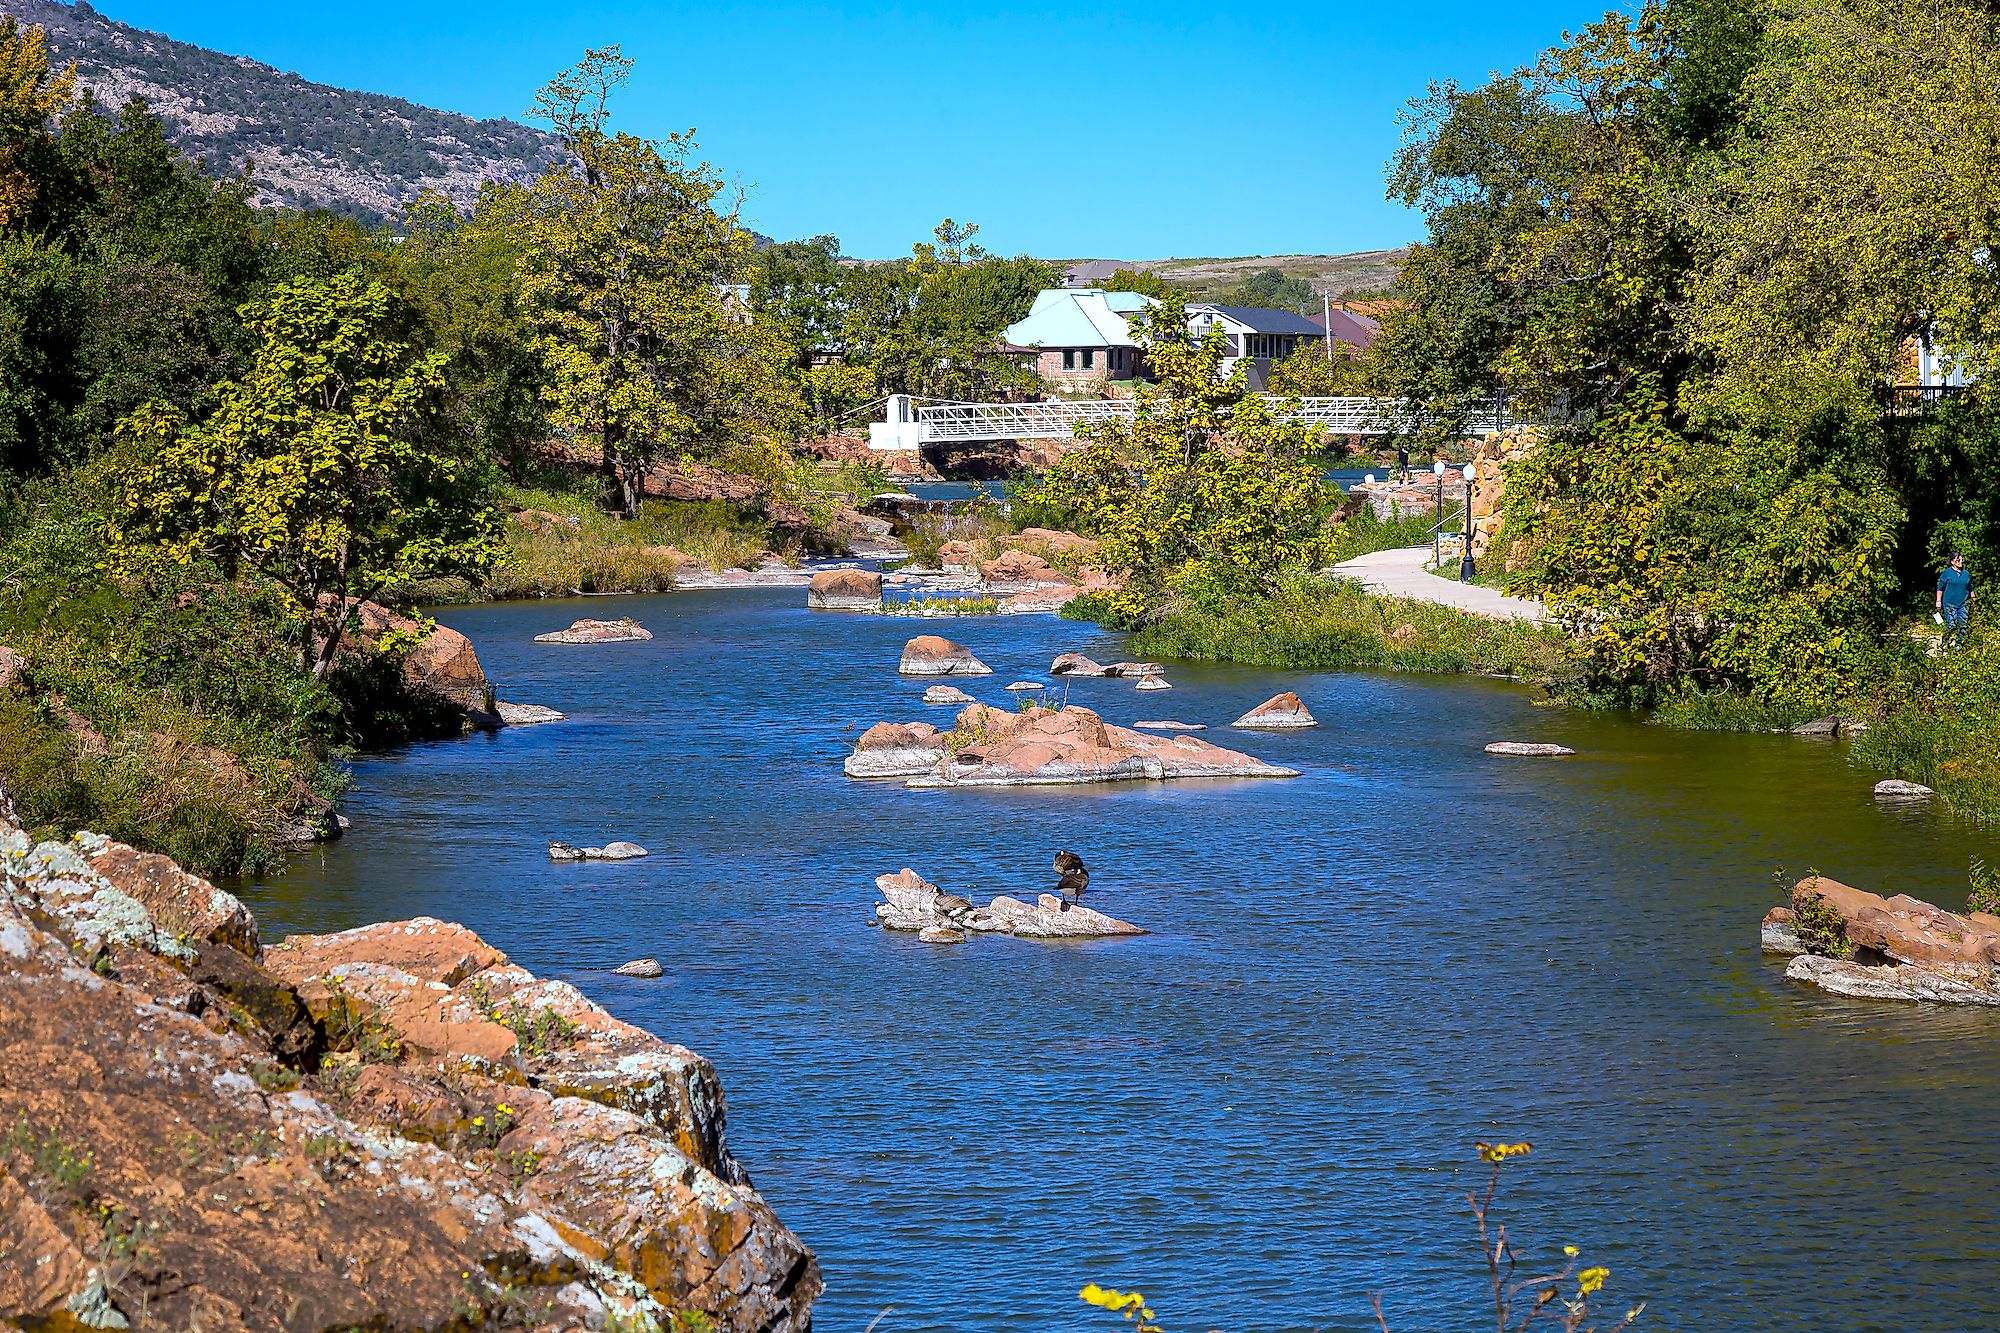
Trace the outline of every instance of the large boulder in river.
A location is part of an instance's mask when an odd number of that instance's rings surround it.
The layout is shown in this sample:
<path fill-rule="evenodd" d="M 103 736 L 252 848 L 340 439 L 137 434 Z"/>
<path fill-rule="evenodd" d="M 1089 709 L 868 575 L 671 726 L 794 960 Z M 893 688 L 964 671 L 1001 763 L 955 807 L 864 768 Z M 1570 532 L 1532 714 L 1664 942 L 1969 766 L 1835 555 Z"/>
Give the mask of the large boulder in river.
<path fill-rule="evenodd" d="M 900 674 L 916 676 L 977 675 L 992 674 L 991 670 L 963 645 L 937 635 L 921 635 L 907 641 L 898 668 Z"/>
<path fill-rule="evenodd" d="M 957 896 L 946 894 L 908 868 L 878 877 L 876 884 L 884 899 L 876 908 L 877 922 L 887 929 L 915 932 L 943 941 L 944 932 L 1001 934 L 1032 939 L 1097 938 L 1146 934 L 1141 928 L 1077 904 L 1065 906 L 1061 897 L 1041 893 L 1033 905 L 1011 896 L 996 896 L 983 908 Z"/>
<path fill-rule="evenodd" d="M 808 585 L 807 605 L 810 609 L 844 611 L 875 611 L 882 608 L 882 576 L 878 572 L 859 569 L 831 569 L 815 572 Z"/>
<path fill-rule="evenodd" d="M 936 727 L 926 723 L 901 724 L 882 722 L 871 727 L 858 739 L 855 750 L 845 761 L 844 770 L 847 776 L 859 778 L 913 777 L 934 768 L 944 757 L 941 734 Z"/>
<path fill-rule="evenodd" d="M 1187 736 L 1155 736 L 1105 723 L 1096 712 L 1076 706 L 1007 712 L 976 704 L 962 711 L 953 730 L 942 735 L 883 724 L 865 733 L 846 767 L 850 776 L 909 776 L 909 787 L 1069 785 L 1114 781 L 1231 777 L 1291 777 L 1297 773 Z"/>
<path fill-rule="evenodd" d="M 984 582 L 1003 584 L 1040 584 L 1069 585 L 1074 582 L 1068 576 L 1053 568 L 1040 556 L 1021 550 L 1008 550 L 995 559 L 981 564 L 980 573 Z"/>
<path fill-rule="evenodd" d="M 1263 729 L 1300 729 L 1317 726 L 1316 720 L 1296 693 L 1288 691 L 1271 698 L 1235 720 L 1231 725 L 1240 728 Z"/>
<path fill-rule="evenodd" d="M 616 621 L 607 621 L 587 618 L 578 620 L 565 630 L 548 632 L 534 636 L 534 641 L 540 643 L 571 644 L 592 644 L 649 640 L 654 636 L 629 616 Z"/>
<path fill-rule="evenodd" d="M 572 1329 L 618 1319 L 663 1327 L 676 1311 L 699 1311 L 727 1333 L 804 1333 L 821 1283 L 813 1256 L 749 1186 L 726 1144 L 723 1090 L 705 1059 L 610 1016 L 569 985 L 533 977 L 466 928 L 423 918 L 259 947 L 256 924 L 238 900 L 166 860 L 89 834 L 37 846 L 16 830 L 0 832 L 0 1034 L 0 1124 L 89 1165 L 91 1195 L 111 1211 L 71 1206 L 63 1181 L 18 1152 L 0 1180 L 0 1326 L 73 1327 L 79 1310 L 97 1327 L 184 1329 L 513 1326 L 529 1300 L 537 1327 Z M 138 1239 L 103 1282 L 107 1217 Z"/>
<path fill-rule="evenodd" d="M 1801 880 L 1793 889 L 1793 904 L 1813 903 L 1838 917 L 1838 934 L 1851 949 L 1851 959 L 1830 959 L 1802 953 L 1787 970 L 1787 976 L 1845 994 L 1877 998 L 1931 999 L 2000 1005 L 2000 917 L 1977 911 L 1957 914 L 1904 894 L 1886 898 L 1821 876 Z M 1787 938 L 1803 949 L 1793 911 L 1768 913 L 1761 930 L 1766 951 L 1788 953 Z"/>

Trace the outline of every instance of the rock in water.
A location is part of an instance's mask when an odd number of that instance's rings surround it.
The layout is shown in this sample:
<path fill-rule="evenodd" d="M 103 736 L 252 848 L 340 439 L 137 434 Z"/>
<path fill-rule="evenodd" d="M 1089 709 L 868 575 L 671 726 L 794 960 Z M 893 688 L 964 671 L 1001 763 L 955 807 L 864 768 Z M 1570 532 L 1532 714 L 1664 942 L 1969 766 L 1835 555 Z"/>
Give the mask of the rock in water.
<path fill-rule="evenodd" d="M 814 573 L 808 585 L 808 609 L 851 611 L 877 611 L 882 606 L 882 576 L 877 572 L 858 569 L 829 569 Z"/>
<path fill-rule="evenodd" d="M 520 705 L 502 701 L 495 704 L 498 715 L 503 723 L 511 726 L 530 725 L 566 720 L 566 715 L 554 709 L 537 705 Z"/>
<path fill-rule="evenodd" d="M 581 619 L 573 623 L 568 629 L 536 635 L 534 641 L 540 643 L 575 644 L 589 644 L 651 640 L 653 635 L 628 617 L 617 621 L 604 621 L 592 619 Z"/>
<path fill-rule="evenodd" d="M 1931 797 L 1934 793 L 1932 789 L 1917 783 L 1898 779 L 1888 779 L 1877 783 L 1872 791 L 1879 798 L 1899 800 L 1919 800 Z"/>
<path fill-rule="evenodd" d="M 1778 908 L 1766 914 L 1760 931 L 1766 952 L 1799 954 L 1787 968 L 1786 977 L 1854 997 L 2000 1005 L 2000 918 L 1978 911 L 1956 914 L 1901 893 L 1887 898 L 1822 877 L 1807 877 L 1793 888 L 1794 902 L 1809 896 L 1840 918 L 1840 933 L 1853 948 L 1854 959 L 1840 960 L 1804 953 L 1790 909 Z"/>
<path fill-rule="evenodd" d="M 930 770 L 943 759 L 942 733 L 928 723 L 898 724 L 885 722 L 874 725 L 859 738 L 854 751 L 844 763 L 846 776 L 859 778 L 912 777 Z"/>
<path fill-rule="evenodd" d="M 1833 737 L 1839 731 L 1840 719 L 1836 716 L 1826 716 L 1806 722 L 1791 729 L 1791 734 L 1800 736 L 1821 737 Z"/>
<path fill-rule="evenodd" d="M 613 970 L 616 975 L 642 979 L 657 979 L 663 975 L 663 967 L 656 959 L 650 957 L 630 961 Z"/>
<path fill-rule="evenodd" d="M 1095 938 L 1145 934 L 1144 929 L 1079 905 L 1066 908 L 1057 896 L 1043 893 L 1033 905 L 1009 896 L 996 896 L 986 908 L 971 906 L 954 895 L 947 895 L 907 867 L 899 873 L 879 876 L 876 883 L 885 900 L 875 909 L 880 924 L 888 929 L 918 932 L 921 939 L 937 942 L 959 942 L 969 933 L 995 933 L 1030 939 Z"/>
<path fill-rule="evenodd" d="M 920 723 L 907 728 L 882 723 L 862 736 L 845 769 L 850 776 L 908 776 L 912 788 L 967 786 L 1065 785 L 1126 780 L 1225 777 L 1292 777 L 1296 772 L 1186 736 L 1161 737 L 1107 724 L 1093 711 L 1075 706 L 1006 712 L 975 703 L 962 711 L 952 732 L 942 734 Z"/>
<path fill-rule="evenodd" d="M 1151 720 L 1147 721 L 1138 721 L 1132 724 L 1134 728 L 1170 731 L 1197 731 L 1205 729 L 1205 724 L 1193 724 L 1170 720 Z"/>
<path fill-rule="evenodd" d="M 937 705 L 966 705 L 976 702 L 972 696 L 955 686 L 947 685 L 934 685 L 926 689 L 923 698 L 923 703 Z"/>
<path fill-rule="evenodd" d="M 936 635 L 921 635 L 909 640 L 904 649 L 898 668 L 900 674 L 918 676 L 977 675 L 991 674 L 991 669 L 977 659 L 965 646 Z"/>
<path fill-rule="evenodd" d="M 1484 747 L 1486 753 L 1501 755 L 1532 757 L 1554 757 L 1575 755 L 1575 751 L 1568 747 L 1551 743 L 1533 743 L 1501 741 L 1490 743 Z"/>
<path fill-rule="evenodd" d="M 1066 676 L 1101 677 L 1107 673 L 1102 665 L 1079 653 L 1065 653 L 1056 657 L 1052 662 L 1049 670 L 1051 675 Z"/>
<path fill-rule="evenodd" d="M 1153 691 L 1168 690 L 1173 687 L 1161 676 L 1147 676 L 1141 678 L 1137 683 L 1135 688 L 1142 691 Z"/>
<path fill-rule="evenodd" d="M 552 860 L 564 861 L 637 859 L 648 855 L 647 849 L 628 841 L 613 841 L 602 847 L 576 846 L 566 842 L 554 841 L 549 844 L 549 855 Z"/>
<path fill-rule="evenodd" d="M 1316 720 L 1296 694 L 1288 691 L 1275 696 L 1235 720 L 1231 725 L 1240 728 L 1269 729 L 1299 729 L 1317 726 Z"/>
<path fill-rule="evenodd" d="M 1045 687 L 1039 683 L 1024 681 L 1017 681 L 1004 688 L 1011 692 L 1034 692 L 1043 691 Z"/>

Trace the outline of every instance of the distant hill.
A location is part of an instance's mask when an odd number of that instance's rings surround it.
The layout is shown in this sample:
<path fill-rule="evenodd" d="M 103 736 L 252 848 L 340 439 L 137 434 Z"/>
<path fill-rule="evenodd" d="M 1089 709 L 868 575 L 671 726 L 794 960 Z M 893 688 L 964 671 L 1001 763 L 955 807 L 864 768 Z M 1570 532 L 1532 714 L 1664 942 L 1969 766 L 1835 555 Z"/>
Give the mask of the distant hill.
<path fill-rule="evenodd" d="M 484 180 L 521 181 L 533 178 L 557 152 L 553 136 L 506 119 L 476 120 L 391 97 L 331 88 L 247 59 L 222 54 L 112 21 L 81 0 L 73 5 L 52 0 L 0 0 L 0 12 L 45 29 L 58 59 L 76 64 L 80 81 L 112 110 L 136 95 L 147 102 L 178 146 L 219 175 L 249 164 L 260 204 L 321 208 L 373 223 L 393 219 L 422 192 L 435 189 L 468 206 Z"/>
<path fill-rule="evenodd" d="M 1410 249 L 1402 247 L 1340 255 L 1306 255 L 1300 254 L 1222 258 L 1181 258 L 1131 261 L 1093 260 L 1064 260 L 1065 267 L 1088 265 L 1086 273 L 1095 278 L 1107 266 L 1151 271 L 1171 282 L 1191 288 L 1198 296 L 1212 296 L 1238 285 L 1254 274 L 1272 268 L 1307 279 L 1317 292 L 1336 298 L 1387 291 Z"/>

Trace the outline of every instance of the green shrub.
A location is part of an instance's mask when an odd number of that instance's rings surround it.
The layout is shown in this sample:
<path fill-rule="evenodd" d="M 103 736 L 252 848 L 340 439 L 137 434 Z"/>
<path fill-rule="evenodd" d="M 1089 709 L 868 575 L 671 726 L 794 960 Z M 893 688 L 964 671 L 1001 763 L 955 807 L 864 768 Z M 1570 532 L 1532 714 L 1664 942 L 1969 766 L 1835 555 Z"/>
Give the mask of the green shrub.
<path fill-rule="evenodd" d="M 1355 516 L 1335 526 L 1329 562 L 1336 564 L 1364 554 L 1431 544 L 1435 519 L 1427 513 L 1397 514 L 1388 519 L 1378 518 L 1371 507 L 1364 507 Z"/>
<path fill-rule="evenodd" d="M 1844 934 L 1844 919 L 1839 912 L 1827 904 L 1823 896 L 1814 887 L 1819 877 L 1814 872 L 1791 890 L 1790 905 L 1793 915 L 1793 929 L 1802 946 L 1810 953 L 1837 959 L 1847 959 L 1853 956 L 1854 947 Z"/>
<path fill-rule="evenodd" d="M 1651 714 L 1648 720 L 1656 724 L 1687 730 L 1753 732 L 1788 730 L 1820 714 L 1814 709 L 1793 703 L 1771 701 L 1728 690 L 1700 691 L 1690 689 L 1666 699 Z"/>
<path fill-rule="evenodd" d="M 1967 909 L 1992 915 L 2000 915 L 2000 872 L 1989 866 L 1983 859 L 1974 857 L 1969 864 L 1969 888 Z"/>

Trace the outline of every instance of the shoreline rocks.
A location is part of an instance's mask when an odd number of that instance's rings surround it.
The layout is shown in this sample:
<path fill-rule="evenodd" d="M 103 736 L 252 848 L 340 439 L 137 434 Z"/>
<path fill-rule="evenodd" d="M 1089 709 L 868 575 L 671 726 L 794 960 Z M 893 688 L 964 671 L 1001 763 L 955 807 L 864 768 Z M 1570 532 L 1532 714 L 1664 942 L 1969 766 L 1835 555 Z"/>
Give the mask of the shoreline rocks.
<path fill-rule="evenodd" d="M 1810 952 L 1798 932 L 1795 910 L 1782 906 L 1768 911 L 1759 929 L 1762 951 L 1791 958 L 1785 977 L 1838 994 L 1861 998 L 2000 1006 L 2000 918 L 1981 912 L 1954 913 L 1901 893 L 1887 898 L 1823 877 L 1807 877 L 1794 886 L 1793 903 L 1811 900 L 1838 921 L 1837 936 L 1851 956 L 1843 959 Z"/>
<path fill-rule="evenodd" d="M 1528 757 L 1554 757 L 1571 756 L 1576 753 L 1573 749 L 1559 744 L 1501 741 L 1487 744 L 1483 751 L 1489 754 Z"/>
<path fill-rule="evenodd" d="M 37 845 L 14 829 L 0 831 L 0 1038 L 10 1069 L 0 1086 L 0 1120 L 89 1163 L 93 1188 L 146 1231 L 108 1284 L 94 1257 L 104 1252 L 104 1221 L 29 1160 L 0 1181 L 0 1230 L 30 1267 L 28 1282 L 0 1283 L 0 1323 L 61 1324 L 84 1308 L 99 1327 L 239 1327 L 277 1293 L 314 1328 L 511 1326 L 531 1295 L 539 1327 L 575 1329 L 617 1319 L 663 1327 L 675 1311 L 703 1312 L 723 1333 L 804 1333 L 822 1283 L 813 1254 L 758 1195 L 727 1146 L 724 1091 L 708 1060 L 613 1017 L 570 985 L 533 976 L 465 927 L 425 917 L 261 945 L 256 921 L 239 900 L 163 858 L 87 833 Z"/>
<path fill-rule="evenodd" d="M 963 645 L 937 635 L 920 635 L 906 642 L 898 667 L 899 674 L 913 676 L 979 675 L 993 674 L 991 670 Z"/>
<path fill-rule="evenodd" d="M 605 621 L 587 618 L 576 620 L 568 629 L 535 635 L 534 642 L 560 644 L 590 644 L 643 641 L 652 639 L 653 635 L 629 617 L 616 621 Z"/>
<path fill-rule="evenodd" d="M 1002 934 L 1025 939 L 1089 939 L 1139 935 L 1148 933 L 1141 928 L 1078 904 L 1065 907 L 1062 899 L 1053 894 L 1041 893 L 1033 904 L 1007 895 L 996 896 L 984 908 L 956 895 L 946 894 L 909 868 L 877 877 L 876 884 L 884 899 L 876 908 L 877 923 L 886 929 L 918 933 L 926 943 L 963 943 L 971 934 Z"/>
<path fill-rule="evenodd" d="M 1063 676 L 1126 678 L 1142 678 L 1162 674 L 1163 667 L 1156 663 L 1122 662 L 1102 665 L 1080 653 L 1064 653 L 1054 658 L 1049 669 L 1050 675 Z"/>
<path fill-rule="evenodd" d="M 1302 729 L 1318 726 L 1316 720 L 1296 693 L 1288 691 L 1272 697 L 1235 720 L 1231 725 L 1238 728 L 1259 729 Z"/>
<path fill-rule="evenodd" d="M 850 777 L 898 777 L 912 788 L 1072 785 L 1117 781 L 1239 777 L 1294 777 L 1297 772 L 1187 736 L 1156 736 L 1105 723 L 1097 713 L 1076 705 L 1006 713 L 975 703 L 961 712 L 952 730 L 943 732 L 926 724 L 879 723 L 861 736 L 843 768 Z"/>

